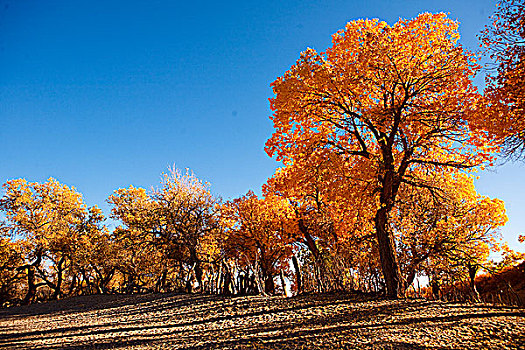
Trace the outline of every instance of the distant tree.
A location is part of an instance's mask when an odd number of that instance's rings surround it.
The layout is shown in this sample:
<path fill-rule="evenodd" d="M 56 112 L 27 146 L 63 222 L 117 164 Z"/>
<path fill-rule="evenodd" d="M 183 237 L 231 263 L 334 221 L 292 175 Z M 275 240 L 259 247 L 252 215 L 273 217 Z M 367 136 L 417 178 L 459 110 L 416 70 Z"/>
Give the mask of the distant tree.
<path fill-rule="evenodd" d="M 80 251 L 79 241 L 83 239 L 91 225 L 98 227 L 103 218 L 99 209 L 95 207 L 89 208 L 83 203 L 81 194 L 51 178 L 46 183 L 30 183 L 23 179 L 11 180 L 4 183 L 5 194 L 0 200 L 0 210 L 5 214 L 7 233 L 10 237 L 16 237 L 25 263 L 16 269 L 24 271 L 27 282 L 27 291 L 22 303 L 29 303 L 34 300 L 38 287 L 45 286 L 52 290 L 51 299 L 58 299 L 62 294 L 65 274 Z"/>
<path fill-rule="evenodd" d="M 223 220 L 227 226 L 227 233 L 226 250 L 241 263 L 248 265 L 259 282 L 259 292 L 270 294 L 275 293 L 275 278 L 291 256 L 292 246 L 294 239 L 294 232 L 296 228 L 295 218 L 293 210 L 287 201 L 274 195 L 269 195 L 260 199 L 251 191 L 244 196 L 225 203 L 222 210 Z"/>
<path fill-rule="evenodd" d="M 73 242 L 74 246 L 74 254 L 72 254 L 70 266 L 66 275 L 69 279 L 68 294 L 72 295 L 86 293 L 97 293 L 101 294 L 110 292 L 109 286 L 115 274 L 119 259 L 119 250 L 111 236 L 107 228 L 103 223 L 105 219 L 101 211 L 98 207 L 92 207 L 88 209 L 88 214 L 83 221 L 82 228 L 83 234 L 78 239 Z"/>
<path fill-rule="evenodd" d="M 508 221 L 502 200 L 480 196 L 475 190 L 472 178 L 461 173 L 436 174 L 428 178 L 427 188 L 411 188 L 400 196 L 400 203 L 392 216 L 399 239 L 398 249 L 406 279 L 406 286 L 411 285 L 418 272 L 432 271 L 435 276 L 437 270 L 454 278 L 467 280 L 473 292 L 475 292 L 474 279 L 478 271 L 490 265 L 489 253 L 499 249 L 498 240 L 499 229 Z"/>
<path fill-rule="evenodd" d="M 480 36 L 483 48 L 493 61 L 493 65 L 488 71 L 485 91 L 493 111 L 487 117 L 483 125 L 487 129 L 504 144 L 506 155 L 512 158 L 523 158 L 525 154 L 525 0 L 503 0 L 498 3 L 495 13 L 491 17 L 492 23 L 486 26 Z"/>
<path fill-rule="evenodd" d="M 366 187 L 370 185 L 365 181 L 358 183 L 348 180 L 344 164 L 340 164 L 341 158 L 336 155 L 316 160 L 313 155 L 307 159 L 302 159 L 277 170 L 263 187 L 263 193 L 277 195 L 288 200 L 295 213 L 297 225 L 294 244 L 299 250 L 306 248 L 310 254 L 301 254 L 303 262 L 309 262 L 312 272 L 314 290 L 321 291 L 349 288 L 345 280 L 349 270 L 354 270 L 365 261 L 368 268 L 370 260 L 375 260 L 375 256 L 370 255 L 374 239 L 371 209 L 375 209 L 374 197 L 366 197 Z"/>
<path fill-rule="evenodd" d="M 107 201 L 113 205 L 112 217 L 121 221 L 124 225 L 116 229 L 116 238 L 129 252 L 124 265 L 132 269 L 126 272 L 130 278 L 156 275 L 164 285 L 169 262 L 178 265 L 181 278 L 185 279 L 186 289 L 191 292 L 193 275 L 200 289 L 203 287 L 203 264 L 207 263 L 216 252 L 213 250 L 212 237 L 219 229 L 217 212 L 219 208 L 217 199 L 210 193 L 208 184 L 202 182 L 189 172 L 183 174 L 175 169 L 163 176 L 162 186 L 147 193 L 145 189 L 132 187 L 117 190 Z M 160 265 L 156 267 L 151 264 Z"/>

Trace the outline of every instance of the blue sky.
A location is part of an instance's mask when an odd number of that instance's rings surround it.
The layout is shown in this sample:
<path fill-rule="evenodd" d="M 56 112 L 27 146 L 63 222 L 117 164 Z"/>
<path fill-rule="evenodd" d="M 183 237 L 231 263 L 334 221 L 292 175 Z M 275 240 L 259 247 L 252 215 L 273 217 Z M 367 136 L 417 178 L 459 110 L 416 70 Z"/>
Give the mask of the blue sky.
<path fill-rule="evenodd" d="M 22 177 L 30 181 L 43 181 L 50 176 L 78 188 L 89 205 L 99 204 L 108 214 L 106 199 L 114 190 L 131 184 L 148 188 L 159 183 L 161 173 L 174 164 L 179 168 L 191 168 L 198 177 L 211 183 L 213 192 L 226 199 L 241 195 L 251 189 L 257 192 L 278 164 L 264 153 L 263 146 L 273 131 L 268 101 L 272 94 L 269 84 L 292 65 L 307 46 L 323 51 L 330 43 L 331 35 L 351 20 L 359 18 L 379 18 L 393 25 L 400 17 L 412 18 L 423 12 L 449 12 L 451 17 L 461 22 L 462 43 L 469 48 L 477 48 L 476 35 L 487 22 L 495 7 L 495 1 L 195 1 L 80 1 L 0 0 L 0 181 Z M 479 193 L 504 199 L 510 220 L 503 232 L 513 247 L 524 250 L 516 241 L 516 234 L 525 232 L 525 194 L 522 183 L 523 164 L 509 164 L 482 174 L 477 186 Z"/>

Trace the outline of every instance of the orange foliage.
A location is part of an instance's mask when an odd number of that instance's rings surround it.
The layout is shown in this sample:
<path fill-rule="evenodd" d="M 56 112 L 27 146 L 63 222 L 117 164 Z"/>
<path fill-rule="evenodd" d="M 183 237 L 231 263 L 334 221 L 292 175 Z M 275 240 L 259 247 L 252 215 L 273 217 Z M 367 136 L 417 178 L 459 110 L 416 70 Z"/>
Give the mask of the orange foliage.
<path fill-rule="evenodd" d="M 495 137 L 505 144 L 507 153 L 516 156 L 523 156 L 525 141 L 525 82 L 523 78 L 525 74 L 525 2 L 521 0 L 504 0 L 499 3 L 496 11 L 492 17 L 492 24 L 487 26 L 481 34 L 482 45 L 495 63 L 495 67 L 489 71 L 486 80 L 487 86 L 485 92 L 491 104 L 491 110 L 481 122 L 481 127 L 485 128 Z"/>
<path fill-rule="evenodd" d="M 122 269 L 129 280 L 126 283 L 128 287 L 151 285 L 156 283 L 164 289 L 167 284 L 166 271 L 175 269 L 178 264 L 180 278 L 186 279 L 184 288 L 191 291 L 193 275 L 200 289 L 203 285 L 203 265 L 216 259 L 219 253 L 217 236 L 218 224 L 217 218 L 218 200 L 210 194 L 208 184 L 202 182 L 188 171 L 185 175 L 173 169 L 170 174 L 164 174 L 162 187 L 147 194 L 146 189 L 131 187 L 117 190 L 107 201 L 113 205 L 112 217 L 121 221 L 125 225 L 115 230 L 116 239 L 123 250 L 129 252 L 121 258 Z"/>
<path fill-rule="evenodd" d="M 442 14 L 425 13 L 412 20 L 401 20 L 392 27 L 378 20 L 359 20 L 348 23 L 344 30 L 334 34 L 331 47 L 321 54 L 308 48 L 294 66 L 272 84 L 275 97 L 270 99 L 275 131 L 266 144 L 266 152 L 296 169 L 312 160 L 335 160 L 334 172 L 349 182 L 343 195 L 351 197 L 366 196 L 375 207 L 372 211 L 383 271 L 389 296 L 397 296 L 401 283 L 392 233 L 389 228 L 388 216 L 394 205 L 401 185 L 418 186 L 422 180 L 420 174 L 430 171 L 443 171 L 448 168 L 468 169 L 493 160 L 491 153 L 497 148 L 487 140 L 485 133 L 469 129 L 470 122 L 482 117 L 483 99 L 470 80 L 479 68 L 475 56 L 458 44 L 458 24 Z"/>
<path fill-rule="evenodd" d="M 30 183 L 23 179 L 8 181 L 4 186 L 6 193 L 0 202 L 0 209 L 5 213 L 7 224 L 4 231 L 17 242 L 24 261 L 23 265 L 17 266 L 18 270 L 25 270 L 28 285 L 24 302 L 28 303 L 33 301 L 39 286 L 46 286 L 53 291 L 52 298 L 60 298 L 62 291 L 65 274 L 71 272 L 78 264 L 79 256 L 89 254 L 87 247 L 83 242 L 89 241 L 92 235 L 97 235 L 105 229 L 99 226 L 103 219 L 101 212 L 97 207 L 87 208 L 83 202 L 81 194 L 51 178 L 45 183 Z"/>
<path fill-rule="evenodd" d="M 244 196 L 225 203 L 222 210 L 223 222 L 228 229 L 226 247 L 229 256 L 237 258 L 243 264 L 250 267 L 260 284 L 259 289 L 271 294 L 275 291 L 274 277 L 278 274 L 281 269 L 286 269 L 292 250 L 291 245 L 294 241 L 296 226 L 295 216 L 292 208 L 287 201 L 274 195 L 268 195 L 260 199 L 251 191 Z"/>

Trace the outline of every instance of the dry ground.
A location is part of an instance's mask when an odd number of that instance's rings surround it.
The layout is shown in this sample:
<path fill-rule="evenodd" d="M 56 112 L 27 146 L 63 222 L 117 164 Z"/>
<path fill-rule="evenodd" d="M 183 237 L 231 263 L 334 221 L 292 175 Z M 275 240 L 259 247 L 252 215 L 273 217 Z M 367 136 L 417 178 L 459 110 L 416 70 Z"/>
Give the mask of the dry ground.
<path fill-rule="evenodd" d="M 525 309 L 479 305 L 456 304 L 419 300 L 388 301 L 353 295 L 332 295 L 302 296 L 288 299 L 281 297 L 224 297 L 199 295 L 152 294 L 131 296 L 119 295 L 76 297 L 55 302 L 0 310 L 0 349 L 143 349 L 147 348 L 170 349 L 525 349 Z"/>

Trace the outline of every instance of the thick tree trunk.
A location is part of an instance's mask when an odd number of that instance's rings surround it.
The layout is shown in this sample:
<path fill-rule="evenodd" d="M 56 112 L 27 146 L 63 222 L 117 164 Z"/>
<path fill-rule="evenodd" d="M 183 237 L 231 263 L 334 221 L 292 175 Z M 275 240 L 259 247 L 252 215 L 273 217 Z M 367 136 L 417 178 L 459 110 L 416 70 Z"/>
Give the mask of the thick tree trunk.
<path fill-rule="evenodd" d="M 382 270 L 386 286 L 386 294 L 388 298 L 396 298 L 400 297 L 401 282 L 399 266 L 397 260 L 394 238 L 388 227 L 388 215 L 393 206 L 395 195 L 397 191 L 397 187 L 394 183 L 394 171 L 387 171 L 382 179 L 382 185 L 380 197 L 380 207 L 377 212 L 375 218 L 375 226 Z"/>
<path fill-rule="evenodd" d="M 274 276 L 270 274 L 264 277 L 264 287 L 265 293 L 271 295 L 275 294 L 275 285 L 273 277 Z"/>
<path fill-rule="evenodd" d="M 63 279 L 63 272 L 64 270 L 63 265 L 65 261 L 65 257 L 62 257 L 59 261 L 57 265 L 57 279 L 54 285 L 54 291 L 51 297 L 51 300 L 56 300 L 60 298 L 61 296 L 61 291 Z"/>
<path fill-rule="evenodd" d="M 252 274 L 249 279 L 249 293 L 255 295 L 259 293 L 259 291 L 256 280 L 256 276 L 253 274 Z"/>
<path fill-rule="evenodd" d="M 436 279 L 432 279 L 430 283 L 431 287 L 432 294 L 434 299 L 437 300 L 440 298 L 440 288 L 439 283 Z"/>
<path fill-rule="evenodd" d="M 35 270 L 34 266 L 30 265 L 27 268 L 27 279 L 28 289 L 26 294 L 22 302 L 23 305 L 27 305 L 31 303 L 33 301 L 36 294 L 35 274 Z"/>
<path fill-rule="evenodd" d="M 35 278 L 35 273 L 36 267 L 40 265 L 42 258 L 42 251 L 38 250 L 36 254 L 36 258 L 34 262 L 27 266 L 27 274 L 28 290 L 22 302 L 23 306 L 29 304 L 35 299 L 37 286 L 35 282 L 36 276 Z"/>
<path fill-rule="evenodd" d="M 475 284 L 475 279 L 478 269 L 478 267 L 474 265 L 469 264 L 467 265 L 469 277 L 469 283 L 470 291 L 472 296 L 475 301 L 479 301 L 480 297 L 476 287 Z"/>
<path fill-rule="evenodd" d="M 400 291 L 400 273 L 395 252 L 395 246 L 393 236 L 387 228 L 387 213 L 386 208 L 380 208 L 377 213 L 375 219 L 376 232 L 379 248 L 380 257 L 382 270 L 386 285 L 387 298 L 398 298 Z"/>
<path fill-rule="evenodd" d="M 227 265 L 223 261 L 222 270 L 222 277 L 220 280 L 223 282 L 218 285 L 222 284 L 222 286 L 220 286 L 220 294 L 225 295 L 231 295 L 232 293 L 230 286 L 232 283 L 232 276 L 230 270 Z"/>
<path fill-rule="evenodd" d="M 228 267 L 225 265 L 224 264 L 223 273 L 224 273 L 223 278 L 223 282 L 222 295 L 224 295 L 228 296 L 232 294 L 230 287 L 230 286 L 232 282 L 232 277 Z"/>

